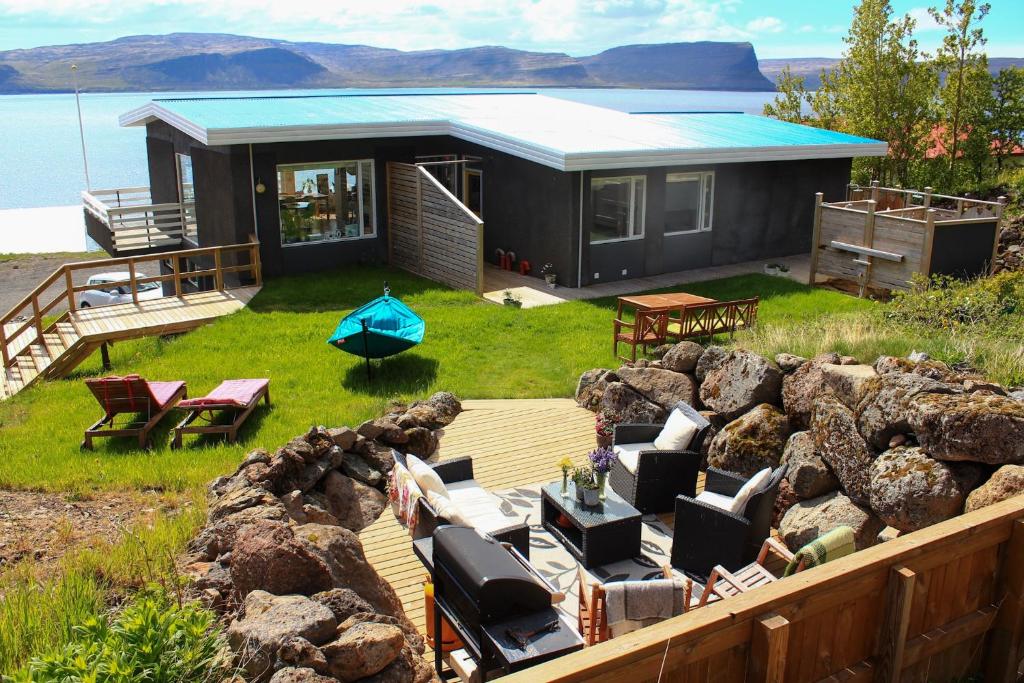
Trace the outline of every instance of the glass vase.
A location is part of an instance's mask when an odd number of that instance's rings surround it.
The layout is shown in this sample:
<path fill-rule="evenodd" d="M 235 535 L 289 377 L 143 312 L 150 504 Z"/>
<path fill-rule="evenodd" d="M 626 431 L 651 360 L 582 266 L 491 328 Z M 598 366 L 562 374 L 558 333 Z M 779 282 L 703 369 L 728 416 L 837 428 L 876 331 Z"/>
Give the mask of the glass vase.
<path fill-rule="evenodd" d="M 563 472 L 561 486 L 561 494 L 562 498 L 569 498 L 568 485 L 568 474 L 565 472 Z"/>
<path fill-rule="evenodd" d="M 604 502 L 606 495 L 605 489 L 606 485 L 608 472 L 600 472 L 596 474 L 599 494 L 599 500 Z"/>

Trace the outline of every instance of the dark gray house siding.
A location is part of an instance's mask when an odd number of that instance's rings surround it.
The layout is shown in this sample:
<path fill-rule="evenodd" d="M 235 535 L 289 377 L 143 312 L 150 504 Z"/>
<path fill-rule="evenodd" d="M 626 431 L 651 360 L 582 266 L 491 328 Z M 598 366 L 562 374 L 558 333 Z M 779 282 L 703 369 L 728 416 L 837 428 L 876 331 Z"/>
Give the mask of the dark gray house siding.
<path fill-rule="evenodd" d="M 531 275 L 538 276 L 544 263 L 552 263 L 562 286 L 577 286 L 709 266 L 804 253 L 809 251 L 815 192 L 824 192 L 826 199 L 841 197 L 850 178 L 850 158 L 571 172 L 562 172 L 504 153 L 445 136 L 255 144 L 250 146 L 209 147 L 162 122 L 146 125 L 151 191 L 154 202 L 177 202 L 176 152 L 192 156 L 200 246 L 245 242 L 255 232 L 260 239 L 264 273 L 271 276 L 332 268 L 364 262 L 385 262 L 387 258 L 387 161 L 413 162 L 417 155 L 463 154 L 479 157 L 483 175 L 484 259 L 496 264 L 496 249 L 509 250 L 532 264 Z M 281 246 L 277 193 L 277 165 L 342 161 L 374 159 L 377 235 L 373 238 Z M 646 177 L 646 212 L 643 238 L 590 245 L 591 208 L 590 183 L 592 177 L 642 175 Z M 665 176 L 672 172 L 714 171 L 714 221 L 711 231 L 674 235 L 664 235 Z M 254 179 L 263 182 L 267 191 L 252 198 Z"/>

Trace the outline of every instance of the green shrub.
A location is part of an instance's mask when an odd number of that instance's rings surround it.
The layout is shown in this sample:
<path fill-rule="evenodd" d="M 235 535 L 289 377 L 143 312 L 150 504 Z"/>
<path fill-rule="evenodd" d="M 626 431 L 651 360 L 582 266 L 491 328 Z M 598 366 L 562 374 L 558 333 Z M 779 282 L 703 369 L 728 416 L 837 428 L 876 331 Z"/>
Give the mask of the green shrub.
<path fill-rule="evenodd" d="M 214 615 L 195 603 L 177 605 L 160 589 L 150 588 L 141 592 L 112 620 L 106 617 L 91 617 L 74 628 L 74 639 L 59 652 L 31 660 L 30 665 L 5 682 L 18 683 L 49 681 L 127 683 L 131 681 L 147 681 L 162 683 L 222 680 L 230 674 L 230 660 L 224 636 L 216 625 Z"/>
<path fill-rule="evenodd" d="M 1021 322 L 1024 317 L 1024 273 L 1005 272 L 993 277 L 964 281 L 944 276 L 933 276 L 930 280 L 916 275 L 911 289 L 894 293 L 894 298 L 885 309 L 885 315 L 889 320 L 905 324 L 955 332 L 966 330 L 980 334 L 995 333 L 1019 339 L 1022 334 Z"/>

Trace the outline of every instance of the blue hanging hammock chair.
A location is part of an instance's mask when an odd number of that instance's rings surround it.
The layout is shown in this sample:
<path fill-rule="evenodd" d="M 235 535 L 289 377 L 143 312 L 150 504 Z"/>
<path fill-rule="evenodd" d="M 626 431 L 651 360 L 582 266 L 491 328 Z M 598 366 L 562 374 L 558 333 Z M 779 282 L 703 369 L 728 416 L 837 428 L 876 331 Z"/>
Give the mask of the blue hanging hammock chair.
<path fill-rule="evenodd" d="M 390 289 L 385 282 L 384 295 L 360 307 L 342 319 L 327 343 L 343 351 L 367 359 L 367 368 L 369 373 L 369 358 L 379 359 L 397 354 L 421 343 L 425 329 L 425 321 L 399 300 L 390 296 Z"/>

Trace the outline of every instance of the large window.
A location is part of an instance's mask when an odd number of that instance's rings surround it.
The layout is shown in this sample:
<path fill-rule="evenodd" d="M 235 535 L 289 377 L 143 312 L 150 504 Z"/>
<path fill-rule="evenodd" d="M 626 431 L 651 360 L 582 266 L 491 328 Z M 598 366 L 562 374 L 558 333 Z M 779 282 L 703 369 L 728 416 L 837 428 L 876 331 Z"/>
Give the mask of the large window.
<path fill-rule="evenodd" d="M 282 245 L 374 237 L 376 233 L 374 178 L 373 160 L 359 160 L 314 164 L 278 166 L 278 187 Z"/>
<path fill-rule="evenodd" d="M 592 244 L 619 240 L 642 238 L 644 233 L 646 182 L 644 176 L 628 176 L 624 177 L 591 178 L 591 198 L 592 220 L 590 232 L 590 240 Z"/>
<path fill-rule="evenodd" d="M 665 222 L 664 229 L 665 234 L 673 234 L 711 230 L 713 213 L 714 172 L 704 172 L 702 173 L 673 173 L 666 176 L 665 204 L 664 217 Z"/>

